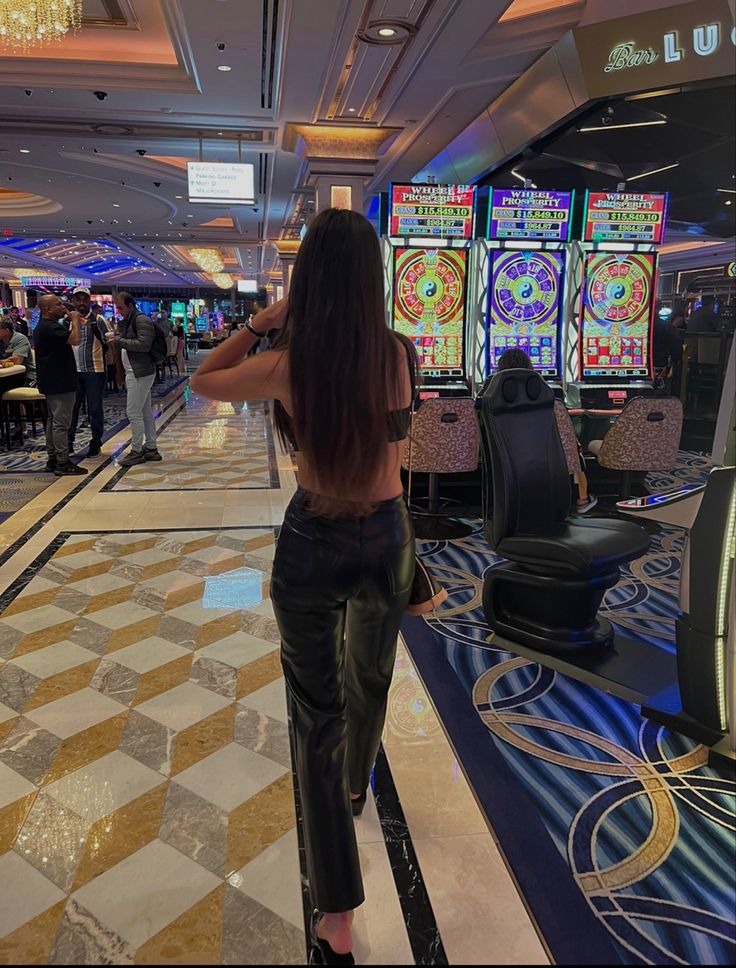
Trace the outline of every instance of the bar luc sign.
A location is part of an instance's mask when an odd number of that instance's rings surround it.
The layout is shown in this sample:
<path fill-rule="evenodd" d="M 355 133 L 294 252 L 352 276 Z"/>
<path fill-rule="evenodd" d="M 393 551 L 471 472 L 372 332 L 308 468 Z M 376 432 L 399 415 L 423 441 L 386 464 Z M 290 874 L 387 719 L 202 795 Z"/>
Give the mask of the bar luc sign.
<path fill-rule="evenodd" d="M 638 51 L 632 42 L 616 45 L 610 52 L 608 62 L 604 68 L 605 73 L 651 64 L 659 59 L 659 52 L 650 47 Z M 713 23 L 693 28 L 692 35 L 692 52 L 702 57 L 706 57 L 716 52 L 720 46 L 723 29 L 721 23 Z M 681 61 L 686 55 L 686 50 L 682 47 L 678 31 L 672 30 L 663 35 L 663 59 L 665 63 L 675 63 Z M 736 45 L 736 27 L 731 32 L 731 42 Z"/>

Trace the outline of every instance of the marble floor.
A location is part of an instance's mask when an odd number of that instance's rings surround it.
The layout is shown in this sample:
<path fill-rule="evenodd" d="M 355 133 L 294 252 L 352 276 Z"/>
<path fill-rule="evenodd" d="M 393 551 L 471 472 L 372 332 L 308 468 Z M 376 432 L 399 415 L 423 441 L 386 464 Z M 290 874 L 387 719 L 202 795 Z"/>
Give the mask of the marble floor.
<path fill-rule="evenodd" d="M 299 829 L 277 632 L 268 596 L 275 535 L 295 485 L 291 460 L 275 446 L 262 406 L 223 408 L 198 399 L 181 386 L 163 401 L 158 423 L 163 464 L 122 472 L 116 462 L 130 442 L 125 429 L 108 441 L 83 482 L 60 478 L 0 526 L 0 964 L 299 964 L 307 962 Z M 375 790 L 357 828 L 367 900 L 356 916 L 356 961 L 360 964 L 549 964 L 547 955 L 404 646 L 400 642 Z"/>

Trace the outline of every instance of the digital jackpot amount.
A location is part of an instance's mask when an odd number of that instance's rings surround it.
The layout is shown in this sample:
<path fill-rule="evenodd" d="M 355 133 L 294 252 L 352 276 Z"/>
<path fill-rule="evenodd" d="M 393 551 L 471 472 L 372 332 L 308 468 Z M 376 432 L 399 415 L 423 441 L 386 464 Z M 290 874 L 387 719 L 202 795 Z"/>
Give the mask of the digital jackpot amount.
<path fill-rule="evenodd" d="M 389 234 L 395 237 L 428 237 L 469 239 L 473 238 L 475 190 L 473 186 L 457 185 L 428 185 L 414 184 L 402 185 L 396 184 L 391 186 L 391 212 Z"/>
<path fill-rule="evenodd" d="M 588 192 L 586 198 L 583 241 L 603 243 L 613 241 L 620 241 L 659 244 L 663 241 L 668 195 L 664 194 L 640 194 L 616 192 Z"/>
<path fill-rule="evenodd" d="M 489 214 L 489 238 L 501 240 L 535 240 L 547 242 L 567 242 L 570 234 L 572 209 L 574 193 L 525 189 L 493 189 Z"/>
<path fill-rule="evenodd" d="M 397 248 L 395 252 L 393 322 L 394 328 L 411 339 L 419 355 L 421 367 L 426 370 L 461 371 L 464 365 L 465 284 L 467 269 L 467 249 L 437 249 Z"/>

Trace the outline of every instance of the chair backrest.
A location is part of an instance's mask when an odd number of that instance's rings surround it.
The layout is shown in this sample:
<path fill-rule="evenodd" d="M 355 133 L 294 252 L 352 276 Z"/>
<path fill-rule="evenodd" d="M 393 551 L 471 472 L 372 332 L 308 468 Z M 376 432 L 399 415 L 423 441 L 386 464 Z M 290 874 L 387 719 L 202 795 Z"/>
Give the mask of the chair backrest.
<path fill-rule="evenodd" d="M 562 400 L 554 399 L 554 413 L 564 452 L 569 474 L 573 475 L 581 471 L 577 437 L 569 414 Z"/>
<path fill-rule="evenodd" d="M 480 454 L 480 434 L 474 400 L 470 398 L 447 397 L 424 400 L 413 415 L 410 433 L 411 443 L 411 468 L 413 472 L 430 473 L 451 473 L 472 471 L 478 467 Z M 404 469 L 409 469 L 410 442 L 407 438 L 403 460 Z"/>
<path fill-rule="evenodd" d="M 680 442 L 683 419 L 683 408 L 680 399 L 669 397 L 635 397 L 628 402 L 616 421 L 605 435 L 598 456 L 599 465 L 613 469 L 641 471 L 670 470 L 675 466 Z"/>
<path fill-rule="evenodd" d="M 717 336 L 697 336 L 697 363 L 701 365 L 709 365 L 714 366 L 718 365 L 720 359 L 721 345 L 721 339 Z"/>
<path fill-rule="evenodd" d="M 485 452 L 484 467 L 492 473 L 493 497 L 492 527 L 485 530 L 489 541 L 495 547 L 505 538 L 520 534 L 542 534 L 566 518 L 571 503 L 571 485 L 567 464 L 554 413 L 554 392 L 538 374 L 527 369 L 511 369 L 497 373 L 484 395 L 479 399 Z"/>
<path fill-rule="evenodd" d="M 167 356 L 176 356 L 178 349 L 178 337 L 175 333 L 167 337 Z"/>

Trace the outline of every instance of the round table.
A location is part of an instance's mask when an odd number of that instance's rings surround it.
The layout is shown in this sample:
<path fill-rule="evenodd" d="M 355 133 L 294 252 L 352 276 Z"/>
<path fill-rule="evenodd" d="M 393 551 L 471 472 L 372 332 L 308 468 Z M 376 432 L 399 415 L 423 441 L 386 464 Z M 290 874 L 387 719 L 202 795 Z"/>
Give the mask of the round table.
<path fill-rule="evenodd" d="M 26 367 L 22 365 L 13 365 L 8 367 L 0 367 L 0 379 L 23 374 L 26 372 Z"/>

